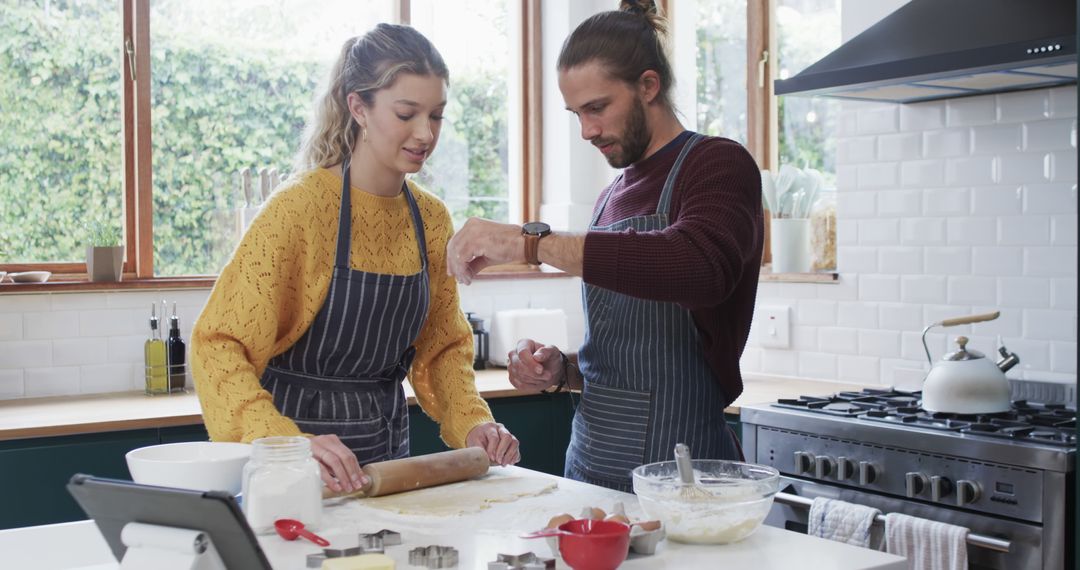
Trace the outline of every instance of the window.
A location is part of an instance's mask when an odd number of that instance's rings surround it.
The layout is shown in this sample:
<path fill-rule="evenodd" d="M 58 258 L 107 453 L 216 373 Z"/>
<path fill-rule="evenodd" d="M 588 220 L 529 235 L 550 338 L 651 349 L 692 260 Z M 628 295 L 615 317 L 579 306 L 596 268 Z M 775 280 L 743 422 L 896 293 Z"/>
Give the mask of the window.
<path fill-rule="evenodd" d="M 250 220 L 277 183 L 289 173 L 311 105 L 345 39 L 363 33 L 381 21 L 410 22 L 434 42 L 451 68 L 451 98 L 440 146 L 417 181 L 445 199 L 459 223 L 472 214 L 518 222 L 532 188 L 521 165 L 520 148 L 537 144 L 523 139 L 523 60 L 540 54 L 522 54 L 524 23 L 537 20 L 538 6 L 531 0 L 468 0 L 450 3 L 427 0 L 329 0 L 315 10 L 304 0 L 69 0 L 10 1 L 0 17 L 0 70 L 6 78 L 0 86 L 0 120 L 11 135 L 0 140 L 0 270 L 44 269 L 73 276 L 86 271 L 83 221 L 99 218 L 124 229 L 127 278 L 183 278 L 215 274 L 228 258 Z"/>
<path fill-rule="evenodd" d="M 747 144 L 747 48 L 747 0 L 712 0 L 697 2 L 697 117 L 698 131 L 704 134 L 726 137 Z"/>

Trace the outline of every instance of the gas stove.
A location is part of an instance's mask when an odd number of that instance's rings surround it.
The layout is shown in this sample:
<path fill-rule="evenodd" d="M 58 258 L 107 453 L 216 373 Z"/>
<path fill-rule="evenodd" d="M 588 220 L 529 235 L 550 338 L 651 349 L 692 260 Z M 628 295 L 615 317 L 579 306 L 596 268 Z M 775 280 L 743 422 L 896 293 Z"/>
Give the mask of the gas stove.
<path fill-rule="evenodd" d="M 786 399 L 741 408 L 743 445 L 748 461 L 774 466 L 781 472 L 788 493 L 810 498 L 821 496 L 871 506 L 885 512 L 899 512 L 964 526 L 975 533 L 1012 542 L 1008 553 L 970 546 L 971 568 L 1061 568 L 1067 559 L 1071 566 L 1074 546 L 1064 533 L 1074 505 L 1076 434 L 1076 408 L 1062 404 L 1016 400 L 1008 412 L 974 415 L 935 413 L 920 408 L 921 393 L 879 389 Z M 774 505 L 768 524 L 805 531 L 806 511 L 790 505 Z"/>

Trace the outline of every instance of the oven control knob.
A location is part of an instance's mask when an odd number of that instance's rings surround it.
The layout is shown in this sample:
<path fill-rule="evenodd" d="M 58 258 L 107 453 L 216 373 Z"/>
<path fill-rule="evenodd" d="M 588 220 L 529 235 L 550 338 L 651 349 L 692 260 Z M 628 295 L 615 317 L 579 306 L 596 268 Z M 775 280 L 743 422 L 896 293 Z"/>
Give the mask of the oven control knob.
<path fill-rule="evenodd" d="M 930 476 L 931 496 L 933 501 L 938 502 L 952 493 L 953 487 L 952 482 L 947 478 L 939 476 Z"/>
<path fill-rule="evenodd" d="M 929 479 L 925 474 L 918 472 L 909 472 L 905 474 L 905 480 L 906 496 L 909 498 L 914 498 L 922 494 L 929 483 Z"/>
<path fill-rule="evenodd" d="M 825 456 L 817 456 L 814 461 L 815 467 L 815 477 L 822 480 L 832 474 L 835 462 L 832 458 Z"/>
<path fill-rule="evenodd" d="M 814 467 L 814 455 L 810 453 L 801 451 L 794 452 L 794 469 L 796 474 L 810 473 Z"/>
<path fill-rule="evenodd" d="M 956 506 L 963 506 L 978 501 L 981 495 L 981 487 L 978 482 L 967 480 L 958 480 L 956 483 Z"/>
<path fill-rule="evenodd" d="M 860 461 L 858 466 L 859 472 L 859 484 L 863 486 L 869 485 L 875 482 L 879 474 L 879 470 L 873 463 L 866 461 Z"/>
<path fill-rule="evenodd" d="M 855 462 L 843 456 L 838 456 L 836 462 L 836 479 L 839 481 L 843 481 L 852 478 L 855 471 L 856 466 Z"/>

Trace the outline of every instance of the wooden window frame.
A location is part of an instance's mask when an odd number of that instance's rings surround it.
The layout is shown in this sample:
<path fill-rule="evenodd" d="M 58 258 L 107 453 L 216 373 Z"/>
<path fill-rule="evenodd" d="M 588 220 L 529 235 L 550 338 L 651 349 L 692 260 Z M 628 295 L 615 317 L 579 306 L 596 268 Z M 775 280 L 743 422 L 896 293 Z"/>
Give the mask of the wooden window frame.
<path fill-rule="evenodd" d="M 123 44 L 116 49 L 122 50 L 122 111 L 123 219 L 125 250 L 122 281 L 101 283 L 88 281 L 86 262 L 53 262 L 0 264 L 0 272 L 48 271 L 54 274 L 47 283 L 2 283 L 0 293 L 43 291 L 205 287 L 213 286 L 217 275 L 198 275 L 167 277 L 154 276 L 153 241 L 153 182 L 152 159 L 150 29 L 150 0 L 120 0 L 118 4 L 122 12 Z M 521 177 L 509 190 L 520 194 L 522 219 L 509 221 L 519 223 L 538 218 L 540 209 L 542 132 L 541 123 L 542 66 L 540 0 L 510 0 L 511 10 L 520 10 L 518 35 L 511 39 L 519 42 L 515 50 L 520 58 L 521 106 L 522 138 L 509 144 L 519 144 L 523 147 Z M 411 0 L 391 0 L 391 20 L 408 25 L 411 21 Z"/>

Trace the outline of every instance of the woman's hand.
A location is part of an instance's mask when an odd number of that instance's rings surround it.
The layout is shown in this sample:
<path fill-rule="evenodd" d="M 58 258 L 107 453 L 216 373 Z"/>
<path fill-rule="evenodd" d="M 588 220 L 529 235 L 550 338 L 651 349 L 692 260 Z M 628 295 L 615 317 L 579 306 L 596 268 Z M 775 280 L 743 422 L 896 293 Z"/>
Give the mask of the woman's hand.
<path fill-rule="evenodd" d="M 354 453 L 340 441 L 337 435 L 330 434 L 310 437 L 312 454 L 320 466 L 321 477 L 326 486 L 337 493 L 351 493 L 359 490 L 369 483 L 369 479 L 363 472 Z"/>
<path fill-rule="evenodd" d="M 510 382 L 517 389 L 527 392 L 541 392 L 564 381 L 565 369 L 562 362 L 562 354 L 559 348 L 552 345 L 542 345 L 531 339 L 521 339 L 515 349 L 508 354 L 508 363 L 507 368 Z"/>
<path fill-rule="evenodd" d="M 466 447 L 479 447 L 485 450 L 491 463 L 504 466 L 520 462 L 519 441 L 501 423 L 487 422 L 476 426 L 466 435 Z"/>

